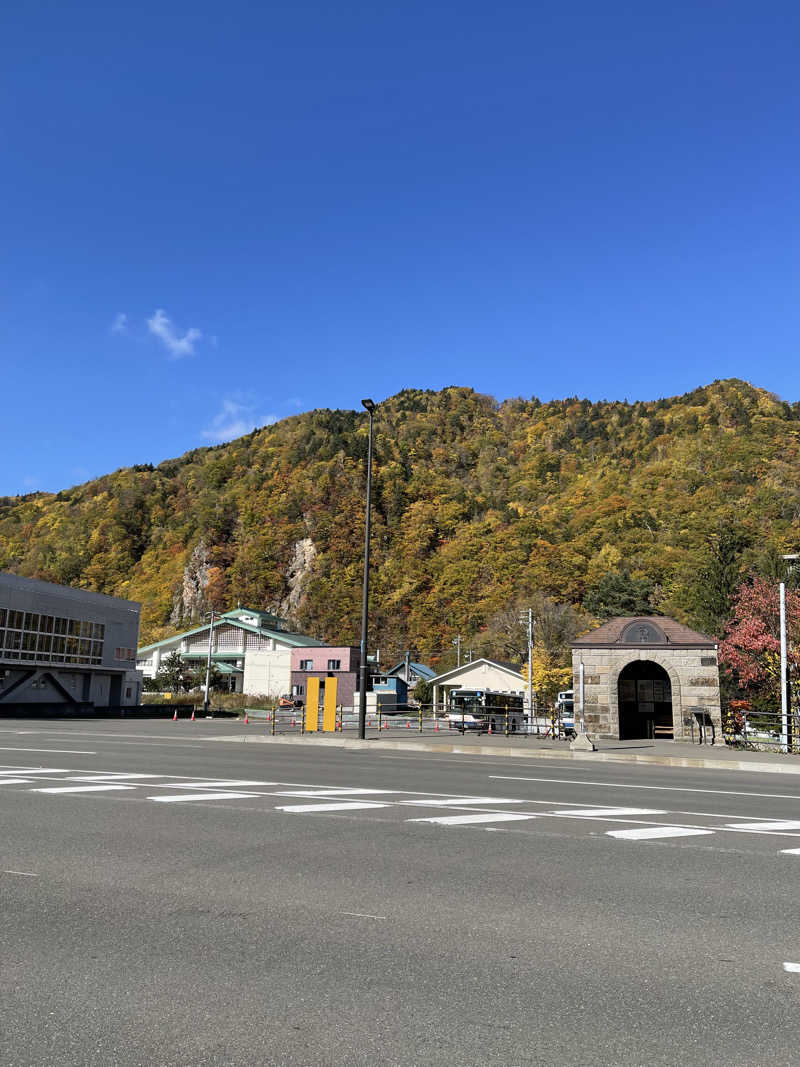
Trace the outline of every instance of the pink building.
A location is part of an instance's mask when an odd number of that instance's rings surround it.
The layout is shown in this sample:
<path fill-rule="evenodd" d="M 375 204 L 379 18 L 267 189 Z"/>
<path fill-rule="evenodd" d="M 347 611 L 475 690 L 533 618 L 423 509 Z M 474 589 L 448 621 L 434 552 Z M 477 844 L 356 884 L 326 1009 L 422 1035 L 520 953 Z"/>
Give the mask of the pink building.
<path fill-rule="evenodd" d="M 305 698 L 307 680 L 310 676 L 320 678 L 320 700 L 324 691 L 325 679 L 330 678 L 337 678 L 337 703 L 346 707 L 352 707 L 356 698 L 360 657 L 360 649 L 356 646 L 324 646 L 296 648 L 291 650 L 291 676 L 292 694 L 300 698 Z"/>

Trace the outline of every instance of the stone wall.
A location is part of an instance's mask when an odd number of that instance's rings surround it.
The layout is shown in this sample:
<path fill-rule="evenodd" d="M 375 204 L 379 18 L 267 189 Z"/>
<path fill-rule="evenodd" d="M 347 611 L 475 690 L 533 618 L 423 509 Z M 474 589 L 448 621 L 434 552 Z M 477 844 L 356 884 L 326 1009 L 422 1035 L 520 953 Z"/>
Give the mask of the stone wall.
<path fill-rule="evenodd" d="M 718 740 L 722 742 L 719 683 L 716 652 L 709 649 L 676 648 L 640 649 L 625 646 L 617 648 L 587 648 L 573 649 L 573 681 L 576 717 L 579 713 L 579 664 L 584 664 L 584 714 L 587 732 L 599 737 L 619 738 L 618 682 L 621 671 L 629 664 L 637 660 L 654 662 L 664 668 L 670 677 L 672 692 L 673 728 L 675 740 L 691 740 L 691 726 L 694 711 L 702 709 L 710 715 L 716 727 Z"/>

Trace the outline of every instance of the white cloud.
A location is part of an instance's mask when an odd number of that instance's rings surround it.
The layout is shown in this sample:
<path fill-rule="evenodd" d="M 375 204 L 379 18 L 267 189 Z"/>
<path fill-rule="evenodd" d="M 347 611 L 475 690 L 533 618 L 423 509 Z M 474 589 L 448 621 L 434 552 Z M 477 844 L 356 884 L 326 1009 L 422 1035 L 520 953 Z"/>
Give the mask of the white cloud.
<path fill-rule="evenodd" d="M 193 355 L 196 342 L 203 338 L 202 332 L 198 329 L 193 327 L 188 329 L 183 336 L 179 336 L 173 324 L 163 309 L 157 309 L 154 315 L 146 322 L 151 333 L 160 339 L 168 351 L 171 357 L 176 359 Z"/>
<path fill-rule="evenodd" d="M 128 324 L 128 317 L 126 313 L 119 312 L 114 319 L 109 330 L 113 334 L 123 334 L 127 332 Z"/>
<path fill-rule="evenodd" d="M 223 399 L 221 410 L 213 418 L 209 427 L 202 431 L 202 437 L 215 443 L 219 443 L 231 440 L 244 435 L 259 427 L 272 424 L 278 421 L 278 416 L 271 414 L 257 415 L 255 406 L 232 398 Z"/>

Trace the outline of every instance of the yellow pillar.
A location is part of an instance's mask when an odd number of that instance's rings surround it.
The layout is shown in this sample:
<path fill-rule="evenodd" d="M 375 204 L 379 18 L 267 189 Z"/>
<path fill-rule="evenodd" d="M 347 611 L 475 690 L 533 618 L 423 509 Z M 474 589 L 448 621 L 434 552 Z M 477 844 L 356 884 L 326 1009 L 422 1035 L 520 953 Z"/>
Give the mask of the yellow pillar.
<path fill-rule="evenodd" d="M 306 732 L 316 732 L 318 729 L 319 707 L 319 696 L 320 682 L 319 678 L 313 677 L 308 677 L 306 685 L 306 700 L 304 714 L 304 728 Z"/>
<path fill-rule="evenodd" d="M 325 682 L 323 714 L 322 727 L 324 732 L 335 732 L 336 728 L 336 713 L 337 697 L 338 679 L 328 677 Z"/>

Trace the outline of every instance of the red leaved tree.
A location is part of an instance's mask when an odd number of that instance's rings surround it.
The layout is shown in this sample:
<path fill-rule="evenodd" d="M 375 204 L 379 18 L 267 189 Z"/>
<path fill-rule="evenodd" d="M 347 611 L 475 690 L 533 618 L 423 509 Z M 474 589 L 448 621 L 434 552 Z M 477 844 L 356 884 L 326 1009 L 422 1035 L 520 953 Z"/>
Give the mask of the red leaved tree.
<path fill-rule="evenodd" d="M 733 599 L 733 616 L 726 628 L 726 635 L 719 647 L 719 662 L 735 676 L 741 688 L 760 690 L 765 697 L 780 701 L 780 625 L 779 592 L 777 583 L 761 578 L 754 579 L 740 586 Z M 786 589 L 786 611 L 789 667 L 795 673 L 800 663 L 800 594 L 793 590 Z"/>

